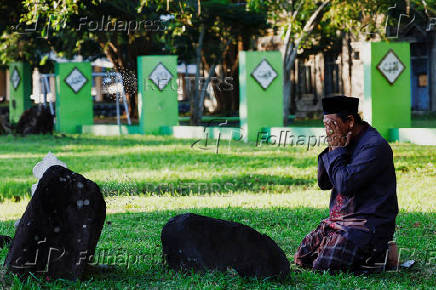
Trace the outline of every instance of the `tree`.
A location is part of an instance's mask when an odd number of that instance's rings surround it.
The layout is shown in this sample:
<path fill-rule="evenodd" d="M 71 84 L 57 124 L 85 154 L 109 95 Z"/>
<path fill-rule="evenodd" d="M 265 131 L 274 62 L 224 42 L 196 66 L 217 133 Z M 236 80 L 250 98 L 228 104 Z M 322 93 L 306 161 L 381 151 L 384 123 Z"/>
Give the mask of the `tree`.
<path fill-rule="evenodd" d="M 191 101 L 191 108 L 192 114 L 191 123 L 195 125 L 200 124 L 203 112 L 204 100 L 208 85 L 216 79 L 215 72 L 217 65 L 222 65 L 223 74 L 220 78 L 229 77 L 232 81 L 230 89 L 223 88 L 223 80 L 212 85 L 218 103 L 219 111 L 224 112 L 229 109 L 228 103 L 235 103 L 234 100 L 238 100 L 237 84 L 238 80 L 237 61 L 238 44 L 260 34 L 266 26 L 266 13 L 246 8 L 246 3 L 235 3 L 225 0 L 211 0 L 209 1 L 173 1 L 170 10 L 175 16 L 175 20 L 166 33 L 166 42 L 172 52 L 178 55 L 180 60 L 189 63 L 194 63 L 197 68 L 194 83 L 194 91 Z M 202 69 L 208 71 L 205 78 L 199 75 Z"/>
<path fill-rule="evenodd" d="M 283 61 L 283 74 L 284 86 L 283 90 L 284 102 L 284 124 L 288 124 L 288 118 L 290 110 L 291 101 L 295 99 L 291 97 L 292 89 L 291 75 L 294 68 L 295 62 L 298 52 L 301 52 L 307 46 L 314 42 L 313 31 L 326 29 L 325 22 L 322 28 L 319 26 L 328 11 L 335 9 L 341 1 L 328 0 L 318 1 L 301 0 L 299 1 L 252 1 L 251 5 L 257 6 L 261 5 L 270 11 L 270 18 L 282 32 L 284 44 Z M 341 5 L 348 5 L 343 0 Z"/>
<path fill-rule="evenodd" d="M 30 30 L 25 34 L 23 28 L 23 23 L 21 23 L 21 17 L 27 10 L 21 1 L 7 0 L 0 2 L 0 65 L 7 65 L 10 61 L 25 60 L 34 65 L 38 64 L 40 60 L 39 58 L 42 54 L 46 53 L 49 49 L 41 39 L 37 37 L 37 35 Z"/>

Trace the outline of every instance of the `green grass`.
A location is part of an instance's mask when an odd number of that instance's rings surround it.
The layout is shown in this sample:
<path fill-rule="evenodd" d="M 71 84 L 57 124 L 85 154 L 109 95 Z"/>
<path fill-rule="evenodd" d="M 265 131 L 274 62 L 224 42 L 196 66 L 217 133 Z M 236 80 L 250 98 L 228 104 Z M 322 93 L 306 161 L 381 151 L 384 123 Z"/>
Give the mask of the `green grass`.
<path fill-rule="evenodd" d="M 294 288 L 427 288 L 436 286 L 436 232 L 435 221 L 436 187 L 435 148 L 430 146 L 418 146 L 407 144 L 392 144 L 397 172 L 400 211 L 395 239 L 402 250 L 402 260 L 413 258 L 418 262 L 412 269 L 369 276 L 356 276 L 349 274 L 332 275 L 301 270 L 292 265 L 292 275 L 283 281 L 247 279 L 240 278 L 231 271 L 224 273 L 211 272 L 183 274 L 172 271 L 162 264 L 160 237 L 161 228 L 169 218 L 179 213 L 190 212 L 241 222 L 271 236 L 285 252 L 290 261 L 303 237 L 328 215 L 328 192 L 319 190 L 316 183 L 316 156 L 323 148 L 288 147 L 282 148 L 271 146 L 256 147 L 252 144 L 222 143 L 219 154 L 215 154 L 214 147 L 207 150 L 191 148 L 192 140 L 177 140 L 160 136 L 97 137 L 93 136 L 57 136 L 0 137 L 0 194 L 4 200 L 0 204 L 0 234 L 14 235 L 13 223 L 24 211 L 29 198 L 30 187 L 35 181 L 31 168 L 49 151 L 53 152 L 73 170 L 96 182 L 105 194 L 108 208 L 107 221 L 97 248 L 99 262 L 113 264 L 113 255 L 120 257 L 115 267 L 108 269 L 106 273 L 95 274 L 83 282 L 54 281 L 48 282 L 32 279 L 22 282 L 10 275 L 3 275 L 0 268 L 0 286 L 4 277 L 7 287 L 31 289 L 37 287 L 112 289 L 137 287 L 178 288 L 277 288 L 281 287 Z M 0 250 L 0 264 L 3 262 L 8 250 Z M 126 265 L 122 256 L 137 262 Z M 20 201 L 14 203 L 13 196 L 20 197 Z"/>

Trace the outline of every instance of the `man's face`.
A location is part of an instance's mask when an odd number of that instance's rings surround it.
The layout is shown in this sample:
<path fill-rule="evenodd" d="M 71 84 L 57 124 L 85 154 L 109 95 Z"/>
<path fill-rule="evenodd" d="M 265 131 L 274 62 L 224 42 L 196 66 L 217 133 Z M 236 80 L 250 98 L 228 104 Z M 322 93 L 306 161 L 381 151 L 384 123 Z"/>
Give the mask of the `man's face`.
<path fill-rule="evenodd" d="M 327 114 L 329 115 L 324 115 L 323 121 L 326 131 L 327 136 L 329 136 L 333 134 L 345 135 L 349 130 L 349 121 L 344 122 L 342 119 L 335 114 Z"/>

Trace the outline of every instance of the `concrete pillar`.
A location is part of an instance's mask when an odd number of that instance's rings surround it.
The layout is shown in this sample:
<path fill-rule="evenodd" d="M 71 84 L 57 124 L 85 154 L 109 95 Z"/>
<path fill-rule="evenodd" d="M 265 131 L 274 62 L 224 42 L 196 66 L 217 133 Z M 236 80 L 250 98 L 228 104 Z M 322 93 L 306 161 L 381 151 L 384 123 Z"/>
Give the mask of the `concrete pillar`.
<path fill-rule="evenodd" d="M 93 105 L 91 93 L 92 81 L 92 70 L 90 62 L 64 62 L 55 64 L 56 88 L 56 129 L 58 132 L 69 133 L 82 133 L 82 125 L 93 125 Z"/>
<path fill-rule="evenodd" d="M 48 96 L 48 100 L 51 102 L 55 102 L 56 100 L 55 83 L 55 77 L 52 76 L 50 77 L 49 78 L 50 94 Z"/>
<path fill-rule="evenodd" d="M 95 77 L 95 92 L 96 90 L 95 101 L 97 102 L 101 102 L 103 101 L 102 88 L 102 77 Z M 95 66 L 94 69 L 95 72 L 102 72 L 102 68 L 98 66 Z"/>
<path fill-rule="evenodd" d="M 142 132 L 146 134 L 160 134 L 160 127 L 169 127 L 178 125 L 178 117 L 177 66 L 177 56 L 173 55 L 155 55 L 151 56 L 138 56 L 137 60 L 138 64 L 138 103 L 139 121 Z"/>
<path fill-rule="evenodd" d="M 23 112 L 32 106 L 32 102 L 30 98 L 32 91 L 32 73 L 31 68 L 29 64 L 24 62 L 14 62 L 9 65 L 10 77 L 10 92 L 9 113 L 10 123 L 17 123 L 19 120 Z"/>
<path fill-rule="evenodd" d="M 32 75 L 32 98 L 35 102 L 36 103 L 43 103 L 43 97 L 41 89 L 40 74 L 37 68 L 34 68 Z"/>
<path fill-rule="evenodd" d="M 370 42 L 363 45 L 361 53 L 364 64 L 364 118 L 374 127 L 375 127 L 384 138 L 389 139 L 389 128 L 409 128 L 411 125 L 411 82 L 410 74 L 411 70 L 410 55 L 410 44 L 405 42 Z"/>
<path fill-rule="evenodd" d="M 259 52 L 245 51 L 241 51 L 239 55 L 239 76 L 240 104 L 239 108 L 242 132 L 244 141 L 256 141 L 258 134 L 263 128 L 276 127 L 283 127 L 283 66 L 282 57 L 279 51 Z"/>

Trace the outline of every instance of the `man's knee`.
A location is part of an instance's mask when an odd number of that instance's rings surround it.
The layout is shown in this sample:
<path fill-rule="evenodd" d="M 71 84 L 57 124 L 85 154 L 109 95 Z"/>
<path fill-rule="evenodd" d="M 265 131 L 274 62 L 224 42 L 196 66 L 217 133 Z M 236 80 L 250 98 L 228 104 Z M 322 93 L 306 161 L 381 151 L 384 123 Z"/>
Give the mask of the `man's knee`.
<path fill-rule="evenodd" d="M 317 255 L 316 253 L 322 241 L 325 237 L 323 234 L 322 230 L 319 225 L 317 228 L 305 236 L 297 250 L 294 256 L 294 261 L 296 265 L 304 267 L 312 267 L 313 262 Z"/>
<path fill-rule="evenodd" d="M 330 236 L 328 240 L 319 251 L 318 257 L 314 260 L 313 265 L 314 270 L 333 272 L 331 271 L 343 271 L 352 270 L 354 266 L 359 259 L 360 253 L 359 247 L 355 243 L 349 239 L 345 238 L 343 234 L 336 234 L 331 236 Z"/>
<path fill-rule="evenodd" d="M 352 271 L 355 267 L 354 263 L 354 259 L 350 260 L 347 258 L 339 256 L 333 257 L 325 257 L 321 255 L 316 259 L 313 262 L 313 270 L 318 271 L 326 271 L 332 274 L 334 274 L 342 271 L 343 272 Z"/>
<path fill-rule="evenodd" d="M 314 258 L 312 257 L 312 253 L 304 253 L 306 254 L 301 253 L 300 248 L 294 255 L 294 261 L 296 265 L 301 267 L 308 268 L 308 267 L 311 268 L 313 263 Z"/>

